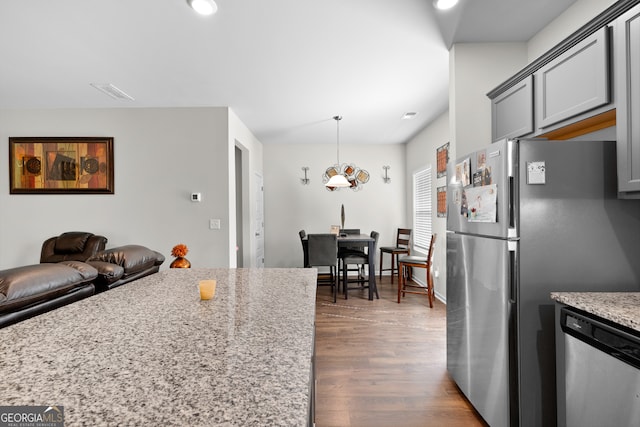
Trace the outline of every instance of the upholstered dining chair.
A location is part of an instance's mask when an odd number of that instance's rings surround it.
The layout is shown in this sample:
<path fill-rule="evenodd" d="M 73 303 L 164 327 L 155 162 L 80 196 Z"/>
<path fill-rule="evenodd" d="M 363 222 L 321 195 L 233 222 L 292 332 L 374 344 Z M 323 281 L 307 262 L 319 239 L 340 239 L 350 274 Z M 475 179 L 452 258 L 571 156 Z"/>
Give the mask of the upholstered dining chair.
<path fill-rule="evenodd" d="M 342 264 L 342 277 L 343 291 L 345 299 L 348 299 L 348 290 L 356 290 L 368 289 L 369 285 L 364 283 L 369 283 L 368 279 L 364 277 L 364 266 L 369 264 L 368 260 L 369 260 L 368 254 L 364 252 L 360 253 L 356 251 L 355 252 L 347 253 L 341 258 Z M 349 264 L 358 266 L 356 278 L 349 279 L 348 274 L 348 268 Z M 379 235 L 377 231 L 372 231 L 370 235 L 374 240 L 374 246 L 373 250 L 374 258 L 374 266 L 375 264 L 375 256 Z M 349 287 L 349 283 L 358 283 L 358 286 L 354 287 Z M 379 295 L 376 288 L 375 290 L 376 296 L 379 300 Z"/>
<path fill-rule="evenodd" d="M 342 260 L 345 256 L 354 254 L 359 255 L 364 255 L 364 246 L 355 244 L 351 245 L 340 245 L 338 249 L 338 283 L 341 283 L 342 274 L 343 270 L 343 264 Z M 357 235 L 361 234 L 361 229 L 340 229 L 339 232 L 342 235 Z M 351 268 L 353 269 L 347 271 L 356 271 L 356 268 Z"/>
<path fill-rule="evenodd" d="M 329 267 L 329 275 L 318 273 L 318 285 L 328 285 L 332 286 L 334 304 L 336 302 L 337 296 L 338 277 L 337 270 L 338 255 L 337 236 L 334 234 L 310 234 L 307 236 L 308 250 L 308 257 L 309 267 Z"/>
<path fill-rule="evenodd" d="M 303 265 L 305 268 L 309 267 L 308 254 L 308 246 L 306 241 L 305 240 L 307 235 L 305 230 L 300 230 L 299 232 L 299 236 L 300 238 L 303 251 Z"/>
<path fill-rule="evenodd" d="M 398 298 L 397 302 L 401 303 L 401 296 L 404 297 L 406 293 L 426 295 L 428 298 L 430 308 L 433 308 L 434 290 L 432 271 L 432 267 L 436 234 L 432 234 L 427 256 L 423 257 L 411 255 L 401 256 L 398 259 Z M 422 286 L 414 281 L 408 282 L 407 278 L 410 268 L 422 268 L 426 269 L 426 287 Z"/>
<path fill-rule="evenodd" d="M 395 246 L 386 246 L 380 247 L 380 269 L 379 273 L 381 281 L 383 271 L 391 271 L 391 284 L 393 284 L 397 259 L 401 255 L 410 255 L 410 242 L 412 231 L 412 229 L 406 228 L 398 228 L 397 231 Z M 387 253 L 391 255 L 391 268 L 383 268 L 383 253 Z"/>

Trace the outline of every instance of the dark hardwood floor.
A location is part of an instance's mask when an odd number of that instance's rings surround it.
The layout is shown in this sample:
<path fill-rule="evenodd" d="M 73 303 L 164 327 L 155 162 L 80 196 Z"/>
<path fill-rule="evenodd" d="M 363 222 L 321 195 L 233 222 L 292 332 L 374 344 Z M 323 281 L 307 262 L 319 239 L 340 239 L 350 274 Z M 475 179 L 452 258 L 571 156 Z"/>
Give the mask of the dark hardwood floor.
<path fill-rule="evenodd" d="M 461 393 L 446 371 L 446 322 L 445 305 L 436 300 L 433 310 L 429 308 L 427 297 L 419 295 L 407 295 L 401 304 L 397 304 L 397 286 L 391 284 L 387 275 L 379 284 L 380 300 L 368 301 L 366 291 L 350 291 L 348 301 L 339 295 L 337 304 L 333 304 L 329 286 L 318 287 L 316 309 L 316 426 L 321 427 L 416 427 L 433 426 L 487 426 Z"/>

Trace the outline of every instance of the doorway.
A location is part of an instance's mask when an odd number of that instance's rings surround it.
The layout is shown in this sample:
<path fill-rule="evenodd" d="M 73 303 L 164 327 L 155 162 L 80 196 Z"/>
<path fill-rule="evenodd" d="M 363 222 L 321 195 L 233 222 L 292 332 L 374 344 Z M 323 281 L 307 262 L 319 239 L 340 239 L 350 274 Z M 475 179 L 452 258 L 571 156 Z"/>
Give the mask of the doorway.
<path fill-rule="evenodd" d="M 244 264 L 243 261 L 244 255 L 243 246 L 244 248 L 243 217 L 243 182 L 242 178 L 243 172 L 243 152 L 237 145 L 235 148 L 235 191 L 236 225 L 236 264 L 237 268 L 242 268 Z"/>

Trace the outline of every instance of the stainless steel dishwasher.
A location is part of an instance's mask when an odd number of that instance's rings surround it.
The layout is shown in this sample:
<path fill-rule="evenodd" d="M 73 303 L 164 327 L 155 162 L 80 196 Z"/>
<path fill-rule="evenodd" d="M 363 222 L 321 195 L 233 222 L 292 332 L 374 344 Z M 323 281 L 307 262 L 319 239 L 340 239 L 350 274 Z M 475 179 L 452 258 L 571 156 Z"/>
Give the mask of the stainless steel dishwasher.
<path fill-rule="evenodd" d="M 576 426 L 585 427 L 589 426 L 602 427 L 640 426 L 640 333 L 598 317 L 565 306 L 561 311 L 561 328 L 564 333 L 565 357 L 565 389 L 566 425 L 570 427 Z"/>

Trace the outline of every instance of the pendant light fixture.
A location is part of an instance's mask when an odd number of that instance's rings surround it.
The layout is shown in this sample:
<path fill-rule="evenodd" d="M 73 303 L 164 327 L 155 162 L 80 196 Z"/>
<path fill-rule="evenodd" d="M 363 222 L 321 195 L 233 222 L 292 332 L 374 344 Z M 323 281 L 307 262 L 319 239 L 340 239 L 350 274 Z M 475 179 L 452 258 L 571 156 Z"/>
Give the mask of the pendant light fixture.
<path fill-rule="evenodd" d="M 336 170 L 336 173 L 330 177 L 329 181 L 325 183 L 326 187 L 334 188 L 338 187 L 350 187 L 351 185 L 345 176 Z M 340 166 L 339 149 L 339 142 L 340 144 L 339 135 L 339 123 L 342 118 L 341 116 L 334 116 L 333 119 L 336 120 L 337 128 L 337 165 Z"/>
<path fill-rule="evenodd" d="M 366 170 L 359 168 L 353 164 L 340 163 L 340 136 L 339 123 L 342 118 L 341 116 L 334 116 L 333 119 L 336 120 L 337 128 L 337 163 L 327 168 L 323 175 L 323 181 L 328 191 L 335 191 L 348 186 L 352 191 L 357 191 L 361 190 L 363 186 L 369 179 L 369 174 Z"/>

